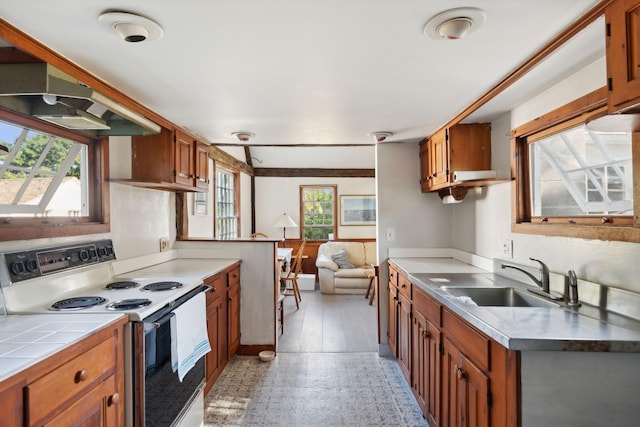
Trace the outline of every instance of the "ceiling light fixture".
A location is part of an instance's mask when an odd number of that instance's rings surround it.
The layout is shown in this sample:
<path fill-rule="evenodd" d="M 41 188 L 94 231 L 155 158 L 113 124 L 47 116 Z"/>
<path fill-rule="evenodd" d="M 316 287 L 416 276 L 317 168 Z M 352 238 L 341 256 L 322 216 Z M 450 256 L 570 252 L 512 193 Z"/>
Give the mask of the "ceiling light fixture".
<path fill-rule="evenodd" d="M 445 11 L 431 18 L 424 27 L 424 34 L 428 37 L 437 40 L 455 40 L 460 39 L 475 31 L 483 25 L 486 19 L 486 14 L 482 10 L 475 8 L 458 8 Z"/>
<path fill-rule="evenodd" d="M 380 143 L 384 141 L 388 138 L 394 135 L 392 134 L 394 133 L 385 131 L 381 131 L 379 132 L 373 132 L 368 135 L 372 137 L 373 137 L 376 142 Z"/>
<path fill-rule="evenodd" d="M 163 36 L 164 32 L 158 23 L 147 18 L 130 12 L 105 12 L 98 17 L 98 21 L 104 26 L 127 42 L 134 43 L 150 40 L 155 40 L 159 39 Z"/>
<path fill-rule="evenodd" d="M 248 132 L 240 131 L 242 132 L 233 132 L 231 135 L 236 137 L 239 141 L 244 142 L 249 141 L 253 136 L 254 138 L 255 134 Z"/>

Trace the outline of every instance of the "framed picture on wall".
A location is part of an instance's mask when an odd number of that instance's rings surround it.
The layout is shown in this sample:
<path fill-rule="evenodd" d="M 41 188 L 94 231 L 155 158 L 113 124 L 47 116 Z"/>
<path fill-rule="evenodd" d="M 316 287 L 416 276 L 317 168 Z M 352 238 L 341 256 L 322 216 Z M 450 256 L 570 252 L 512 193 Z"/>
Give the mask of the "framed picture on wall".
<path fill-rule="evenodd" d="M 207 215 L 207 193 L 201 192 L 195 192 L 194 194 L 194 198 L 193 215 Z"/>
<path fill-rule="evenodd" d="M 376 223 L 376 199 L 374 195 L 340 195 L 340 225 L 344 226 L 375 225 Z"/>

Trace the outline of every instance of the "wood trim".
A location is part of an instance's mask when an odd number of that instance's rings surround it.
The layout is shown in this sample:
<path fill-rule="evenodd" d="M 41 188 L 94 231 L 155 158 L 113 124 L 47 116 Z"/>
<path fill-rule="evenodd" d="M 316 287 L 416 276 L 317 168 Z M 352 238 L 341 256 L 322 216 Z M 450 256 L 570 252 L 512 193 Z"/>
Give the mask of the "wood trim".
<path fill-rule="evenodd" d="M 615 0 L 602 0 L 571 24 L 563 31 L 551 40 L 522 63 L 479 98 L 452 118 L 440 128 L 436 130 L 433 134 L 450 127 L 460 122 L 497 96 L 511 86 L 558 49 L 565 43 L 601 16 L 604 15 L 605 8 Z"/>
<path fill-rule="evenodd" d="M 254 168 L 255 177 L 331 177 L 354 178 L 375 178 L 375 169 L 333 169 L 311 168 Z"/>
<path fill-rule="evenodd" d="M 215 146 L 209 145 L 209 157 L 215 162 L 219 162 L 227 166 L 250 175 L 250 176 L 254 174 L 254 168 L 230 155 L 219 148 Z"/>
<path fill-rule="evenodd" d="M 276 344 L 252 345 L 243 345 L 241 344 L 237 350 L 236 354 L 242 356 L 258 356 L 259 352 L 267 350 L 276 352 Z"/>
<path fill-rule="evenodd" d="M 180 240 L 188 238 L 189 233 L 188 232 L 189 227 L 188 214 L 187 194 L 182 192 L 176 192 L 175 197 L 176 223 L 176 240 Z"/>
<path fill-rule="evenodd" d="M 511 225 L 511 231 L 515 233 L 532 234 L 548 236 L 560 236 L 595 240 L 614 241 L 633 242 L 637 243 L 640 242 L 640 228 L 628 226 L 597 226 L 562 224 L 547 224 L 517 223 Z"/>

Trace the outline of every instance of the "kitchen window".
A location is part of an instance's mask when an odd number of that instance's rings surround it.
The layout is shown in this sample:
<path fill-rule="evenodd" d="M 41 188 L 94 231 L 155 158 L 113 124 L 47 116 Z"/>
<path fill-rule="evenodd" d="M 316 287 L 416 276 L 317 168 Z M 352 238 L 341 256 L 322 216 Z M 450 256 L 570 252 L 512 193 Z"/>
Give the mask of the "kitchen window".
<path fill-rule="evenodd" d="M 609 240 L 640 241 L 640 223 L 634 222 L 634 187 L 634 175 L 638 177 L 640 158 L 634 155 L 632 147 L 633 134 L 615 122 L 609 121 L 606 127 L 597 120 L 606 114 L 606 90 L 602 88 L 518 128 L 513 131 L 513 156 L 516 175 L 513 231 L 518 232 Z"/>
<path fill-rule="evenodd" d="M 239 220 L 238 215 L 239 209 L 238 178 L 238 174 L 228 169 L 216 165 L 215 193 L 216 195 L 215 205 L 216 225 L 216 238 L 221 239 L 232 239 L 239 237 Z"/>
<path fill-rule="evenodd" d="M 83 135 L 78 134 L 6 111 L 0 111 L 0 162 L 0 241 L 97 233 L 109 231 L 108 218 L 104 217 L 108 193 L 102 188 L 107 168 L 103 154 L 108 148 L 106 140 L 92 140 Z"/>
<path fill-rule="evenodd" d="M 336 213 L 336 185 L 329 186 L 300 186 L 300 197 L 302 232 L 303 238 L 309 240 L 329 240 L 337 236 L 335 223 Z"/>

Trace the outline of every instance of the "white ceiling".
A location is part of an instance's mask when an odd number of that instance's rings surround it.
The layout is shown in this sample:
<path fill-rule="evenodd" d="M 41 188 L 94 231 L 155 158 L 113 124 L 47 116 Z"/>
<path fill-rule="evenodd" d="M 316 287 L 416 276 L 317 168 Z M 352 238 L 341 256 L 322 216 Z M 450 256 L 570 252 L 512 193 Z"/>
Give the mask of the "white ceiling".
<path fill-rule="evenodd" d="M 177 1 L 133 0 L 114 2 L 74 0 L 0 0 L 2 18 L 178 125 L 213 143 L 240 143 L 230 133 L 237 131 L 254 132 L 251 145 L 344 144 L 371 144 L 370 131 L 392 131 L 395 135 L 387 141 L 415 141 L 428 135 L 466 107 L 594 4 L 598 0 L 322 0 L 187 0 Z M 601 21 L 577 48 L 508 96 L 484 109 L 483 119 L 514 105 L 528 92 L 553 84 L 552 78 L 604 55 L 604 38 Z M 487 14 L 484 26 L 460 41 L 436 41 L 423 36 L 423 26 L 432 16 L 455 7 L 479 7 Z M 157 21 L 165 31 L 163 39 L 134 44 L 126 43 L 98 23 L 98 16 L 107 9 L 134 12 Z M 273 155 L 282 159 L 283 149 Z"/>

